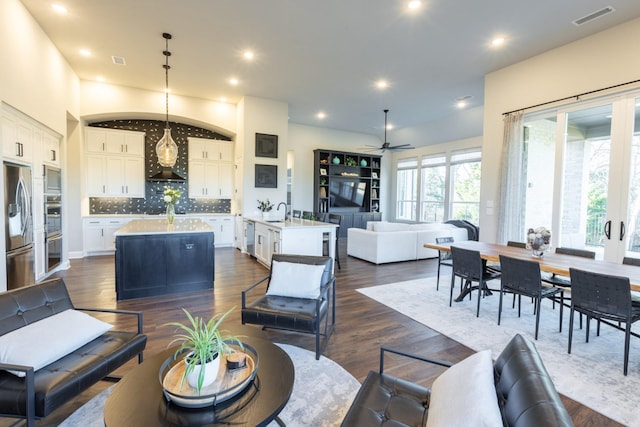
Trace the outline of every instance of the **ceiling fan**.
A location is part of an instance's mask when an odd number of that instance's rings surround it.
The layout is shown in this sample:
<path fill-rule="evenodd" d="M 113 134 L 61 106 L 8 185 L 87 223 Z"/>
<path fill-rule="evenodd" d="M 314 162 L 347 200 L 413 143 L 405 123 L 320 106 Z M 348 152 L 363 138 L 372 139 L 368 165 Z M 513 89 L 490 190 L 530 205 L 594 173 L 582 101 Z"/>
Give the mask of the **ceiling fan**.
<path fill-rule="evenodd" d="M 379 150 L 382 152 L 389 150 L 395 151 L 396 150 L 406 150 L 416 148 L 408 144 L 404 144 L 393 146 L 387 140 L 387 115 L 389 111 L 388 109 L 383 110 L 385 115 L 384 130 L 384 141 L 381 147 L 374 146 L 368 145 L 366 146 L 373 148 L 368 151 L 375 151 Z"/>

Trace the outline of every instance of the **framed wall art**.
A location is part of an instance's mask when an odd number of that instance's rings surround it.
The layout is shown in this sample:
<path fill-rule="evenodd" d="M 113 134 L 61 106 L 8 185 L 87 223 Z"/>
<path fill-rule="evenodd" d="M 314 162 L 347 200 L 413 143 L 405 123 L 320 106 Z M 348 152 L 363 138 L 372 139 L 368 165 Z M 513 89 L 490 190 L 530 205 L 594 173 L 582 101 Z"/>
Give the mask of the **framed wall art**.
<path fill-rule="evenodd" d="M 259 157 L 278 158 L 278 137 L 279 136 L 275 135 L 256 133 L 255 146 L 255 156 Z"/>
<path fill-rule="evenodd" d="M 255 188 L 277 188 L 277 165 L 265 165 L 255 164 Z"/>

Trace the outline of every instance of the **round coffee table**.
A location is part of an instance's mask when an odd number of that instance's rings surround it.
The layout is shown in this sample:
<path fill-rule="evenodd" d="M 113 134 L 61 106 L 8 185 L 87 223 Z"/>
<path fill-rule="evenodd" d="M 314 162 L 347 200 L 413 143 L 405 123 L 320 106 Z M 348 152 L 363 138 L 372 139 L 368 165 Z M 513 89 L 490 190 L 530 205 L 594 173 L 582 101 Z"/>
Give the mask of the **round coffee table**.
<path fill-rule="evenodd" d="M 274 419 L 281 425 L 284 425 L 277 417 L 290 398 L 294 381 L 294 368 L 290 357 L 281 348 L 266 340 L 254 337 L 243 337 L 242 341 L 254 347 L 259 357 L 258 370 L 253 383 L 237 396 L 214 407 L 195 409 L 184 408 L 166 400 L 157 375 L 164 361 L 174 353 L 176 349 L 170 349 L 149 358 L 124 376 L 115 387 L 105 403 L 104 416 L 105 425 L 118 427 L 150 425 L 159 426 L 220 426 L 237 425 L 265 426 Z"/>

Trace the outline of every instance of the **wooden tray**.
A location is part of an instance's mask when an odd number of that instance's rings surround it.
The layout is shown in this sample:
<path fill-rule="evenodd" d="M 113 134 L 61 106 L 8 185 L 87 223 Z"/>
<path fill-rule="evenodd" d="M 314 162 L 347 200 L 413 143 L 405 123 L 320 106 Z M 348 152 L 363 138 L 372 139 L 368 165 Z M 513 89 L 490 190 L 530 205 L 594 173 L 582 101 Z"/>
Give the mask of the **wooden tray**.
<path fill-rule="evenodd" d="M 211 384 L 202 388 L 199 396 L 196 388 L 191 387 L 186 380 L 182 381 L 185 368 L 184 354 L 171 356 L 165 361 L 160 369 L 159 376 L 165 397 L 176 404 L 187 408 L 200 408 L 210 406 L 229 400 L 245 389 L 255 377 L 258 365 L 257 360 L 257 354 L 251 346 L 243 343 L 244 351 L 236 350 L 246 354 L 246 364 L 243 368 L 227 369 L 226 356 L 221 360 L 220 368 L 216 380 Z"/>

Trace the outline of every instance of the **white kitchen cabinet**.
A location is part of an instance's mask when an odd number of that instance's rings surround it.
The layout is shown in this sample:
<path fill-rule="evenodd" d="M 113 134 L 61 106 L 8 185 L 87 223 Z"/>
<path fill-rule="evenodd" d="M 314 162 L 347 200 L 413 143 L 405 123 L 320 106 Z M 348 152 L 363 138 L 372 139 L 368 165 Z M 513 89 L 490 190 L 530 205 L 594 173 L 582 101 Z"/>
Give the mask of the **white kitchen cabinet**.
<path fill-rule="evenodd" d="M 121 155 L 144 156 L 144 142 L 145 134 L 141 132 L 102 128 L 85 127 L 86 149 L 88 153 L 97 153 Z"/>
<path fill-rule="evenodd" d="M 60 156 L 60 138 L 47 132 L 46 131 L 43 135 L 41 151 L 42 155 L 42 162 L 46 164 L 60 168 L 61 167 Z"/>
<path fill-rule="evenodd" d="M 140 219 L 140 217 L 135 217 L 85 217 L 83 220 L 83 233 L 84 253 L 88 255 L 102 254 L 115 251 L 115 243 L 114 232 L 121 228 L 133 219 Z"/>
<path fill-rule="evenodd" d="M 189 198 L 196 198 L 232 199 L 234 190 L 233 181 L 234 174 L 233 155 L 233 143 L 228 141 L 221 141 L 199 138 L 188 138 L 189 150 Z"/>
<path fill-rule="evenodd" d="M 281 230 L 278 228 L 256 222 L 255 227 L 255 255 L 257 260 L 266 266 L 270 267 L 272 257 L 274 253 L 282 253 L 282 249 Z"/>
<path fill-rule="evenodd" d="M 215 140 L 203 138 L 188 137 L 188 160 L 203 160 L 229 162 L 233 162 L 233 142 L 229 141 Z"/>
<path fill-rule="evenodd" d="M 9 160 L 13 160 L 18 162 L 31 164 L 33 157 L 33 149 L 34 145 L 33 138 L 33 126 L 16 115 L 11 114 L 3 110 L 1 123 L 2 129 L 2 135 L 3 157 Z"/>
<path fill-rule="evenodd" d="M 226 247 L 233 246 L 235 242 L 235 221 L 233 215 L 207 215 L 200 217 L 200 219 L 210 225 L 214 230 L 214 243 L 216 247 Z"/>
<path fill-rule="evenodd" d="M 87 195 L 91 197 L 122 197 L 145 198 L 144 151 L 144 133 L 138 132 L 96 128 L 85 128 L 87 177 Z"/>

